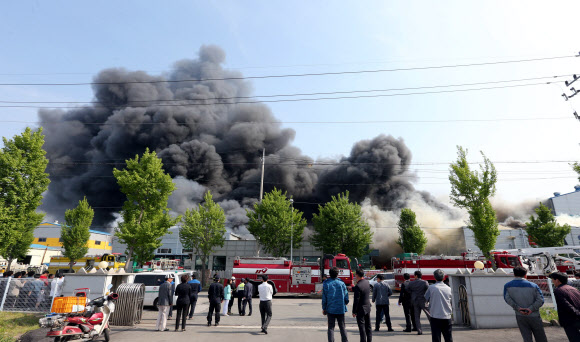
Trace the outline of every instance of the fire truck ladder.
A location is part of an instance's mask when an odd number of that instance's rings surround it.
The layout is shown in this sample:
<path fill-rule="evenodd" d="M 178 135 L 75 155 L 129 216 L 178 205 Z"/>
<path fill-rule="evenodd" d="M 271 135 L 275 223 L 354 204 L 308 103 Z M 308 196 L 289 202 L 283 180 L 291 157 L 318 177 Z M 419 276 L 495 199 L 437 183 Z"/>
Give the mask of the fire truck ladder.
<path fill-rule="evenodd" d="M 468 302 L 468 298 L 466 288 L 466 286 L 462 284 L 463 285 L 459 285 L 459 300 L 458 302 L 461 315 L 462 323 L 465 326 L 471 326 L 470 317 Z"/>

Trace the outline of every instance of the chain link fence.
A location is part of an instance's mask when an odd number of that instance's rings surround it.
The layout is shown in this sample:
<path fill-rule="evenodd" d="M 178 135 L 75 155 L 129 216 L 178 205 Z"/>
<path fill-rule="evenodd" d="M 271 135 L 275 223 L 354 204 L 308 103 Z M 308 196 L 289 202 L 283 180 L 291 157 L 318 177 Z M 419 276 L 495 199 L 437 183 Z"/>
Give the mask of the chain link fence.
<path fill-rule="evenodd" d="M 554 285 L 551 279 L 550 278 L 542 279 L 530 279 L 528 278 L 527 280 L 538 285 L 541 291 L 544 298 L 544 306 L 547 306 L 554 307 L 554 303 L 552 295 L 554 287 Z"/>
<path fill-rule="evenodd" d="M 9 277 L 0 279 L 0 311 L 29 312 L 45 313 L 50 312 L 53 297 L 51 297 L 51 288 L 53 285 L 52 280 L 36 278 L 18 278 Z"/>

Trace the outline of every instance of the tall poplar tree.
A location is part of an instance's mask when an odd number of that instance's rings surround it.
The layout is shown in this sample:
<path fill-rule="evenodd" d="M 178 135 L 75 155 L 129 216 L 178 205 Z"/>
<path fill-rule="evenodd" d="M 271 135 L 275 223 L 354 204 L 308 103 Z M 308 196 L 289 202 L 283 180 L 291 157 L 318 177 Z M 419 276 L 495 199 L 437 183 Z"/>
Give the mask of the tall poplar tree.
<path fill-rule="evenodd" d="M 497 172 L 492 162 L 481 152 L 483 159 L 483 165 L 480 165 L 480 172 L 471 169 L 467 160 L 467 151 L 458 145 L 458 157 L 456 162 L 450 165 L 450 173 L 449 180 L 451 184 L 451 193 L 450 198 L 452 202 L 458 207 L 466 209 L 469 215 L 468 228 L 474 232 L 475 244 L 483 253 L 488 260 L 492 260 L 491 253 L 495 246 L 496 240 L 500 233 L 498 228 L 498 224 L 495 211 L 490 202 L 490 198 L 496 193 Z"/>
<path fill-rule="evenodd" d="M 42 221 L 44 214 L 35 211 L 41 205 L 42 195 L 47 189 L 50 182 L 48 175 L 45 171 L 48 164 L 43 148 L 44 142 L 44 136 L 41 128 L 37 131 L 33 132 L 29 127 L 21 135 L 17 135 L 12 139 L 3 138 L 4 146 L 0 151 L 0 255 L 8 260 L 8 272 L 13 260 L 24 257 L 34 239 L 34 230 Z"/>
<path fill-rule="evenodd" d="M 526 231 L 533 242 L 534 242 L 541 247 L 555 247 L 564 246 L 565 242 L 565 238 L 571 231 L 571 227 L 567 224 L 561 225 L 557 223 L 554 216 L 549 208 L 540 203 L 540 206 L 534 210 L 538 217 L 530 216 L 530 222 L 526 222 Z"/>
<path fill-rule="evenodd" d="M 63 255 L 69 259 L 69 270 L 72 272 L 75 262 L 82 258 L 87 254 L 88 250 L 87 244 L 90 237 L 90 228 L 94 216 L 94 212 L 86 198 L 82 199 L 76 208 L 70 210 L 66 210 L 65 215 L 65 224 L 61 228 L 61 237 L 64 250 Z"/>
<path fill-rule="evenodd" d="M 121 243 L 127 244 L 127 261 L 125 270 L 129 272 L 132 268 L 133 256 L 141 264 L 153 258 L 155 250 L 161 246 L 162 237 L 167 234 L 169 228 L 177 223 L 182 217 L 172 218 L 169 214 L 170 210 L 167 206 L 168 198 L 176 188 L 170 176 L 164 172 L 161 159 L 157 157 L 156 153 L 147 149 L 141 157 L 137 156 L 126 161 L 126 168 L 122 170 L 113 169 L 113 173 L 122 191 L 127 197 L 121 213 L 123 220 L 115 234 Z"/>
<path fill-rule="evenodd" d="M 402 248 L 404 253 L 412 253 L 423 254 L 427 244 L 427 239 L 425 234 L 416 221 L 416 214 L 410 209 L 406 208 L 401 211 L 399 223 L 398 221 L 399 237 L 397 243 Z"/>
<path fill-rule="evenodd" d="M 211 194 L 208 190 L 204 197 L 204 203 L 199 205 L 198 209 L 187 209 L 182 221 L 183 225 L 180 231 L 180 239 L 184 248 L 191 249 L 195 249 L 197 255 L 199 255 L 202 263 L 202 276 L 203 286 L 207 283 L 209 276 L 207 265 L 208 260 L 216 247 L 223 247 L 225 239 L 224 235 L 226 231 L 225 225 L 226 219 L 224 211 L 218 204 L 214 202 Z"/>

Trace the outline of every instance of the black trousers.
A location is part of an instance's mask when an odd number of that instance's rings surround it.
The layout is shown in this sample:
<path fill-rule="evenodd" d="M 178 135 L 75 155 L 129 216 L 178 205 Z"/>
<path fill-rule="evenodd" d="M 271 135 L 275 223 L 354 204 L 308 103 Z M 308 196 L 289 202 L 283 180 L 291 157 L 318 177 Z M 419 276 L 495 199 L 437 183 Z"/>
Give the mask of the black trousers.
<path fill-rule="evenodd" d="M 196 305 L 198 298 L 197 296 L 193 296 L 195 297 L 190 297 L 189 312 L 189 317 L 191 320 L 195 311 Z"/>
<path fill-rule="evenodd" d="M 406 322 L 406 330 L 417 329 L 414 313 L 413 306 L 411 303 L 402 303 L 404 313 Z"/>
<path fill-rule="evenodd" d="M 570 342 L 576 341 L 580 341 L 580 321 L 578 321 L 570 325 L 564 326 L 563 327 L 568 338 Z"/>
<path fill-rule="evenodd" d="M 375 329 L 379 331 L 381 320 L 381 316 L 384 314 L 385 319 L 388 329 L 392 329 L 392 328 L 389 311 L 389 306 L 388 304 L 386 305 L 376 305 L 376 322 Z"/>
<path fill-rule="evenodd" d="M 242 307 L 243 301 L 243 297 L 239 296 L 237 299 L 238 313 L 241 314 L 243 313 Z"/>
<path fill-rule="evenodd" d="M 234 301 L 234 295 L 232 295 L 230 301 L 229 299 L 228 308 L 228 314 L 231 314 L 231 309 L 233 305 Z"/>
<path fill-rule="evenodd" d="M 272 302 L 269 300 L 265 301 L 260 301 L 259 307 L 261 318 L 262 325 L 261 329 L 266 331 L 271 320 L 272 314 Z"/>
<path fill-rule="evenodd" d="M 328 338 L 328 342 L 334 342 L 334 333 L 335 323 L 337 320 L 341 336 L 341 342 L 348 342 L 348 340 L 345 325 L 345 314 L 333 314 L 327 313 L 328 323 L 328 332 L 327 330 Z"/>
<path fill-rule="evenodd" d="M 365 314 L 361 313 L 357 313 L 356 318 L 359 331 L 360 335 L 360 342 L 371 342 L 372 340 L 372 330 L 371 326 L 370 313 Z"/>
<path fill-rule="evenodd" d="M 207 316 L 207 320 L 211 325 L 212 319 L 212 315 L 215 315 L 215 322 L 216 324 L 220 322 L 221 303 L 217 303 L 213 302 L 210 301 L 208 314 Z"/>
<path fill-rule="evenodd" d="M 189 304 L 190 303 L 177 303 L 176 306 L 177 311 L 176 320 L 176 325 L 175 329 L 177 330 L 179 327 L 180 318 L 181 318 L 182 324 L 182 329 L 185 329 Z"/>
<path fill-rule="evenodd" d="M 422 332 L 422 328 L 420 318 L 422 312 L 425 307 L 425 303 L 423 302 L 416 302 L 414 303 L 413 304 L 413 314 L 415 321 L 415 325 L 417 330 Z"/>
<path fill-rule="evenodd" d="M 432 334 L 432 342 L 440 342 L 442 334 L 445 342 L 453 342 L 452 335 L 452 323 L 451 319 L 439 319 L 431 317 L 430 319 L 430 323 Z"/>
<path fill-rule="evenodd" d="M 248 305 L 249 311 L 248 315 L 251 315 L 252 313 L 252 298 L 250 297 L 249 299 L 247 296 L 245 300 L 243 300 L 242 314 L 246 315 L 246 304 Z"/>

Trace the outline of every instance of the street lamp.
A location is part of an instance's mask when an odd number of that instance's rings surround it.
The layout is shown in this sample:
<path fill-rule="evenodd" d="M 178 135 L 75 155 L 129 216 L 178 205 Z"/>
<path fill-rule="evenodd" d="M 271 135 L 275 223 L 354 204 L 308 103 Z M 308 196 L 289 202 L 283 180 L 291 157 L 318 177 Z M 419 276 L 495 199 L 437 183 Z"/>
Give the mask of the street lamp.
<path fill-rule="evenodd" d="M 294 202 L 292 198 L 288 201 L 290 201 L 291 207 L 291 213 L 292 211 L 291 218 L 291 244 L 290 257 L 292 263 L 293 261 L 293 202 Z"/>

